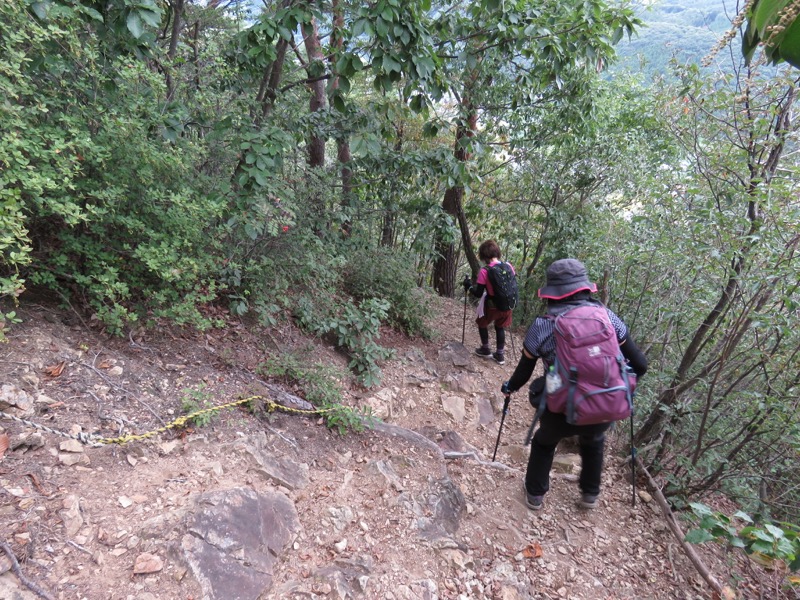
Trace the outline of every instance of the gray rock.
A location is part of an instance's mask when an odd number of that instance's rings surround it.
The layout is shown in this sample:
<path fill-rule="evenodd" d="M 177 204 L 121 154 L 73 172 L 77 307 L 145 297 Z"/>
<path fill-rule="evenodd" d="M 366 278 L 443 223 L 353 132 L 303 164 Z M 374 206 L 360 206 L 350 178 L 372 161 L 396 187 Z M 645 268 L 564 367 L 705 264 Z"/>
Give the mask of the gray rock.
<path fill-rule="evenodd" d="M 0 576 L 0 599 L 7 600 L 37 600 L 39 596 L 18 586 L 16 576 L 10 573 Z"/>
<path fill-rule="evenodd" d="M 459 548 L 463 547 L 451 537 L 459 529 L 461 517 L 466 510 L 466 500 L 459 487 L 447 477 L 440 479 L 429 479 L 429 486 L 424 501 L 429 509 L 427 513 L 432 513 L 432 517 L 421 517 L 416 520 L 416 524 L 420 537 L 438 548 Z"/>
<path fill-rule="evenodd" d="M 443 451 L 462 452 L 474 452 L 479 453 L 478 449 L 466 442 L 457 432 L 451 430 L 443 433 L 440 440 L 437 441 Z"/>
<path fill-rule="evenodd" d="M 29 450 L 34 450 L 43 447 L 45 444 L 42 434 L 38 432 L 32 432 L 30 433 L 23 433 L 11 444 L 11 448 L 14 452 L 19 450 L 23 454 Z"/>
<path fill-rule="evenodd" d="M 464 398 L 457 396 L 443 396 L 441 400 L 444 412 L 451 416 L 457 423 L 463 421 L 466 415 L 466 407 Z"/>
<path fill-rule="evenodd" d="M 431 384 L 439 380 L 437 376 L 423 373 L 409 373 L 404 376 L 404 385 L 408 386 L 425 387 L 426 384 Z"/>
<path fill-rule="evenodd" d="M 438 353 L 438 360 L 443 363 L 449 363 L 457 367 L 465 367 L 470 364 L 471 354 L 463 344 L 456 342 L 448 342 Z"/>
<path fill-rule="evenodd" d="M 478 412 L 478 424 L 485 426 L 492 422 L 495 418 L 495 413 L 494 408 L 491 403 L 487 398 L 481 397 L 476 400 Z"/>
<path fill-rule="evenodd" d="M 429 480 L 429 488 L 428 503 L 433 508 L 435 521 L 440 523 L 448 533 L 455 533 L 459 528 L 460 520 L 466 509 L 466 500 L 460 488 L 449 478 Z"/>
<path fill-rule="evenodd" d="M 502 585 L 497 593 L 496 598 L 499 600 L 526 600 L 532 597 L 526 593 L 523 595 L 517 588 L 510 585 Z"/>
<path fill-rule="evenodd" d="M 23 390 L 12 384 L 3 384 L 0 388 L 0 410 L 21 418 L 32 416 L 34 413 L 34 406 L 33 399 Z"/>
<path fill-rule="evenodd" d="M 185 520 L 186 530 L 175 552 L 201 586 L 204 598 L 211 600 L 255 600 L 271 588 L 273 564 L 301 527 L 294 504 L 285 495 L 275 492 L 259 494 L 249 489 L 239 488 L 229 490 L 204 494 L 196 498 L 193 509 Z"/>
<path fill-rule="evenodd" d="M 454 392 L 465 393 L 469 394 L 480 392 L 481 387 L 476 379 L 472 374 L 462 372 L 449 375 L 444 379 L 444 382 L 449 389 Z"/>
<path fill-rule="evenodd" d="M 553 470 L 558 473 L 572 473 L 575 471 L 579 470 L 581 462 L 580 456 L 576 454 L 558 454 L 554 457 L 553 464 Z"/>
<path fill-rule="evenodd" d="M 80 501 L 77 495 L 71 494 L 65 497 L 62 504 L 63 508 L 60 513 L 68 537 L 72 537 L 76 535 L 83 525 L 84 521 L 80 508 Z"/>
<path fill-rule="evenodd" d="M 372 560 L 368 557 L 358 557 L 354 559 L 339 559 L 332 565 L 325 566 L 314 573 L 314 579 L 320 582 L 325 583 L 331 588 L 328 597 L 338 600 L 344 600 L 365 594 L 367 588 L 372 567 Z"/>
<path fill-rule="evenodd" d="M 372 409 L 372 413 L 376 418 L 384 420 L 391 420 L 394 412 L 394 400 L 396 396 L 396 392 L 387 388 L 384 388 L 365 400 L 365 404 Z"/>
<path fill-rule="evenodd" d="M 251 457 L 255 463 L 251 470 L 268 480 L 291 490 L 304 489 L 309 483 L 308 474 L 309 468 L 307 464 L 298 463 L 288 458 L 275 456 L 263 446 L 252 446 L 248 444 L 242 444 L 237 447 Z"/>
<path fill-rule="evenodd" d="M 59 447 L 62 451 L 66 452 L 77 453 L 84 453 L 84 447 L 82 443 L 77 440 L 73 439 L 69 439 L 60 443 Z"/>
<path fill-rule="evenodd" d="M 457 549 L 445 549 L 441 551 L 442 557 L 451 568 L 458 572 L 466 571 L 468 569 L 475 570 L 475 564 L 472 558 L 466 553 Z"/>
<path fill-rule="evenodd" d="M 354 511 L 348 506 L 343 506 L 339 507 L 334 506 L 328 507 L 327 511 L 331 518 L 334 529 L 339 532 L 343 531 L 354 519 Z"/>
<path fill-rule="evenodd" d="M 396 593 L 396 597 L 402 600 L 439 600 L 438 589 L 436 582 L 430 579 L 424 579 L 412 583 L 408 585 L 404 585 L 398 586 Z"/>
<path fill-rule="evenodd" d="M 383 476 L 386 480 L 388 485 L 398 491 L 403 492 L 404 487 L 398 475 L 389 461 L 385 460 L 371 461 L 368 466 L 368 469 L 372 470 Z"/>

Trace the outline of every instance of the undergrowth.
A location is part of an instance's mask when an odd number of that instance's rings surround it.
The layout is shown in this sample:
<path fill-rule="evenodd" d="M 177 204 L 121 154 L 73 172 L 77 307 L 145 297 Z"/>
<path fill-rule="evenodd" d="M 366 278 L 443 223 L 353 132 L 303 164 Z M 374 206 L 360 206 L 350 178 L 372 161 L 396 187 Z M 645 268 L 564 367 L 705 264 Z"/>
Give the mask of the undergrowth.
<path fill-rule="evenodd" d="M 295 354 L 282 354 L 278 356 L 271 356 L 257 367 L 257 372 L 262 376 L 278 379 L 285 385 L 299 388 L 299 394 L 321 411 L 327 427 L 336 429 L 341 436 L 350 431 L 360 432 L 373 423 L 374 419 L 368 406 L 357 410 L 343 405 L 341 390 L 338 382 L 344 374 L 337 369 L 318 363 L 307 363 Z"/>
<path fill-rule="evenodd" d="M 182 390 L 183 395 L 181 401 L 181 407 L 183 412 L 190 415 L 214 406 L 211 393 L 206 390 L 206 385 L 201 383 L 195 388 L 186 388 Z M 198 414 L 192 417 L 189 421 L 196 427 L 204 427 L 209 425 L 216 418 L 217 413 L 212 411 Z"/>

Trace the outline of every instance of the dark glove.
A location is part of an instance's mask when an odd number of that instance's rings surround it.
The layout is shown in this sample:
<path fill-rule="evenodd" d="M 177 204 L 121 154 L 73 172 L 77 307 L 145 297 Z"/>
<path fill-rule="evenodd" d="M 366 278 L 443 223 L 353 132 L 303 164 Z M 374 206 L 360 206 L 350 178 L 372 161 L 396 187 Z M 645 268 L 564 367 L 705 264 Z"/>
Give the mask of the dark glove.
<path fill-rule="evenodd" d="M 509 382 L 507 381 L 502 384 L 501 389 L 501 393 L 507 396 L 511 394 L 512 392 L 509 387 Z"/>
<path fill-rule="evenodd" d="M 462 283 L 465 292 L 468 292 L 471 287 L 472 287 L 472 283 L 470 277 L 466 275 Z"/>

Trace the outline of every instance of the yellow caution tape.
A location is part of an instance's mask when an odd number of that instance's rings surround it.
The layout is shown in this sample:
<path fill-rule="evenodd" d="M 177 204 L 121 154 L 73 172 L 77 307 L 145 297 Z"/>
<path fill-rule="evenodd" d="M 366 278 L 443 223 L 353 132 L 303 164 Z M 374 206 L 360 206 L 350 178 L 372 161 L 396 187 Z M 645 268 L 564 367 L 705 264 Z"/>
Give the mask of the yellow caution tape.
<path fill-rule="evenodd" d="M 205 408 L 186 415 L 179 416 L 171 422 L 154 430 L 139 434 L 128 434 L 114 438 L 105 438 L 86 433 L 71 434 L 52 429 L 7 413 L 0 411 L 0 416 L 19 422 L 43 431 L 64 437 L 77 440 L 89 446 L 96 447 L 112 444 L 124 444 L 134 441 L 147 439 L 171 429 L 182 427 L 198 416 L 211 414 L 256 400 L 263 399 L 268 411 L 279 410 L 292 413 L 311 415 L 319 415 L 334 411 L 337 408 L 315 409 L 301 409 L 284 406 L 268 398 L 256 395 L 219 405 Z"/>

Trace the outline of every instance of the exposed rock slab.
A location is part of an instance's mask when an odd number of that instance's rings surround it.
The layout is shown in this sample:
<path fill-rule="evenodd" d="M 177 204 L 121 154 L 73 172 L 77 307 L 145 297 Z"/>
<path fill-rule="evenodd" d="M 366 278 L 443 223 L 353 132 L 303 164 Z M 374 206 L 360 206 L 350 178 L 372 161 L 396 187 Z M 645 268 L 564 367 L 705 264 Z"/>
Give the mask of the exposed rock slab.
<path fill-rule="evenodd" d="M 275 492 L 257 493 L 250 489 L 238 488 L 204 494 L 195 499 L 194 507 L 184 519 L 185 532 L 182 536 L 177 551 L 179 558 L 198 582 L 203 592 L 203 597 L 209 600 L 255 600 L 271 587 L 273 566 L 278 557 L 300 528 L 298 516 L 292 501 L 283 494 Z"/>
<path fill-rule="evenodd" d="M 267 480 L 291 490 L 304 489 L 308 484 L 308 464 L 300 463 L 286 457 L 277 457 L 264 450 L 245 445 L 244 451 L 251 456 L 256 464 L 251 470 L 262 476 Z"/>
<path fill-rule="evenodd" d="M 463 344 L 455 342 L 447 342 L 439 351 L 438 356 L 438 360 L 443 363 L 452 365 L 458 367 L 469 367 L 471 359 L 471 354 Z"/>
<path fill-rule="evenodd" d="M 28 417 L 34 414 L 34 406 L 33 399 L 23 390 L 12 384 L 3 384 L 0 388 L 0 410 L 21 418 Z"/>
<path fill-rule="evenodd" d="M 455 396 L 443 395 L 441 401 L 444 412 L 450 416 L 456 423 L 460 423 L 465 419 L 466 413 L 466 406 L 464 398 L 459 396 Z"/>
<path fill-rule="evenodd" d="M 478 424 L 484 426 L 495 420 L 495 412 L 490 400 L 486 398 L 481 397 L 476 400 L 476 404 L 478 411 Z"/>

